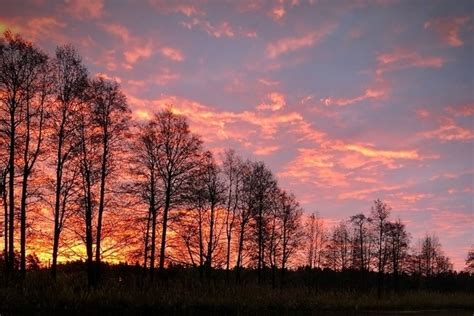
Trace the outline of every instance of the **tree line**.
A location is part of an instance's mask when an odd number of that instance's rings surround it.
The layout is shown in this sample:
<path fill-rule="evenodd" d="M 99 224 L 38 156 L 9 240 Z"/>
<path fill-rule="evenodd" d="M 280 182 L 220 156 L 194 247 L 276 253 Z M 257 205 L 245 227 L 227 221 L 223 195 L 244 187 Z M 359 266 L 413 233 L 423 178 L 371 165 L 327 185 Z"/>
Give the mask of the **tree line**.
<path fill-rule="evenodd" d="M 171 107 L 157 112 L 146 122 L 134 120 L 119 84 L 101 77 L 91 77 L 76 50 L 70 45 L 59 46 L 53 56 L 49 56 L 32 43 L 7 31 L 0 42 L 0 195 L 4 213 L 2 229 L 4 248 L 2 259 L 7 280 L 17 275 L 24 279 L 28 264 L 37 260 L 33 253 L 27 254 L 27 243 L 50 240 L 50 270 L 53 281 L 57 277 L 58 257 L 85 258 L 89 286 L 101 281 L 101 261 L 111 253 L 120 252 L 143 267 L 147 277 L 152 280 L 170 264 L 197 267 L 201 276 L 209 276 L 213 269 L 233 270 L 238 281 L 243 268 L 255 269 L 260 283 L 269 270 L 273 283 L 278 272 L 282 281 L 289 267 L 304 266 L 314 269 L 377 271 L 379 290 L 383 286 L 384 274 L 415 273 L 430 276 L 452 270 L 452 265 L 443 252 L 437 236 L 428 235 L 410 248 L 410 236 L 403 221 L 390 219 L 390 205 L 376 199 L 369 214 L 357 213 L 329 230 L 317 213 L 307 217 L 294 195 L 280 187 L 275 176 L 264 162 L 245 159 L 231 149 L 218 158 L 206 150 L 200 137 L 190 131 L 186 118 L 175 113 Z M 38 231 L 38 218 L 42 225 L 50 225 Z"/>

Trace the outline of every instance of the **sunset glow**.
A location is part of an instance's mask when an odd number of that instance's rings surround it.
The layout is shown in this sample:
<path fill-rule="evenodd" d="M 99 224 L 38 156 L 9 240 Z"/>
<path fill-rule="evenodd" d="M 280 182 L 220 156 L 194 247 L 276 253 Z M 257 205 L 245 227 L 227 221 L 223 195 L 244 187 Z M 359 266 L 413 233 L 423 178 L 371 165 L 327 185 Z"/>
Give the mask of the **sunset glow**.
<path fill-rule="evenodd" d="M 155 112 L 170 107 L 174 113 L 186 116 L 193 132 L 202 136 L 205 148 L 214 152 L 217 161 L 226 148 L 233 148 L 245 157 L 266 162 L 276 175 L 280 186 L 294 193 L 307 215 L 317 211 L 330 225 L 359 212 L 369 212 L 373 200 L 380 198 L 392 207 L 392 217 L 404 220 L 414 242 L 428 233 L 436 233 L 456 270 L 462 270 L 469 247 L 474 243 L 474 151 L 473 44 L 474 18 L 472 1 L 230 1 L 201 1 L 179 2 L 153 0 L 134 3 L 94 0 L 45 1 L 41 0 L 17 1 L 3 1 L 0 16 L 0 32 L 9 29 L 32 41 L 49 54 L 53 54 L 57 45 L 71 43 L 80 54 L 92 77 L 101 77 L 118 82 L 132 111 L 131 118 L 141 122 L 149 120 Z M 43 264 L 51 259 L 51 244 L 43 237 L 51 233 L 51 224 L 36 228 L 34 221 L 28 249 L 37 253 Z M 102 245 L 110 261 L 128 260 L 122 255 L 129 244 L 115 250 L 114 246 L 128 227 L 108 227 Z M 69 245 L 60 256 L 61 260 L 85 257 L 83 244 Z"/>

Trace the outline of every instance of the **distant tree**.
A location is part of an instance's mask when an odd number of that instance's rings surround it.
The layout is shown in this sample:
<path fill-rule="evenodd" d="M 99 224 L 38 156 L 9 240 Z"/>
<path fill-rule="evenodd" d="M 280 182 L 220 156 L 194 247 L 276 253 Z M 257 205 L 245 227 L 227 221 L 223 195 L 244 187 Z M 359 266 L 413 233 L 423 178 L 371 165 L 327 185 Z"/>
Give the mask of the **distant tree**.
<path fill-rule="evenodd" d="M 344 270 L 349 268 L 350 263 L 351 243 L 349 230 L 345 222 L 340 222 L 332 231 L 331 236 L 328 241 L 326 250 L 327 254 L 327 258 L 328 266 L 335 270 Z"/>
<path fill-rule="evenodd" d="M 40 268 L 41 262 L 36 253 L 30 253 L 26 258 L 26 268 L 29 270 L 37 270 Z"/>
<path fill-rule="evenodd" d="M 323 255 L 325 250 L 327 239 L 327 232 L 324 225 L 324 221 L 320 217 L 318 212 L 311 214 L 307 220 L 305 228 L 306 235 L 307 251 L 306 249 L 307 265 L 311 268 L 320 268 L 322 264 Z"/>
<path fill-rule="evenodd" d="M 466 260 L 466 266 L 465 271 L 469 273 L 474 274 L 474 246 L 471 246 L 471 247 L 468 253 Z"/>
<path fill-rule="evenodd" d="M 431 276 L 446 272 L 452 270 L 452 265 L 448 257 L 444 256 L 441 244 L 438 237 L 435 235 L 429 235 L 427 234 L 424 238 L 420 239 L 417 244 L 414 255 L 413 254 L 414 259 L 412 263 L 412 271 L 420 274 L 426 276 Z"/>
<path fill-rule="evenodd" d="M 350 217 L 350 221 L 354 228 L 353 249 L 354 257 L 353 262 L 354 264 L 358 263 L 358 268 L 362 271 L 368 271 L 370 264 L 370 241 L 371 237 L 368 225 L 371 223 L 371 219 L 366 217 L 363 213 L 360 213 Z"/>

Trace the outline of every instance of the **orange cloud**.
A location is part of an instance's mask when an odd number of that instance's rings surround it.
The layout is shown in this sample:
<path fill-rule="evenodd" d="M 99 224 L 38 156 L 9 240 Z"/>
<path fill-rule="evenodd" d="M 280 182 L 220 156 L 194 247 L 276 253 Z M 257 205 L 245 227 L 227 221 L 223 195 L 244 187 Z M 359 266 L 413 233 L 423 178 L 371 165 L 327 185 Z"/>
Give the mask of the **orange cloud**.
<path fill-rule="evenodd" d="M 184 61 L 184 56 L 180 50 L 178 49 L 173 48 L 169 47 L 164 47 L 160 50 L 162 55 L 171 60 L 175 61 L 180 62 Z"/>
<path fill-rule="evenodd" d="M 460 36 L 460 32 L 462 27 L 470 20 L 470 16 L 458 16 L 456 17 L 445 17 L 435 18 L 428 21 L 424 25 L 424 29 L 433 28 L 443 42 L 451 46 L 456 47 L 462 46 L 464 43 Z"/>
<path fill-rule="evenodd" d="M 273 43 L 269 43 L 267 46 L 267 52 L 269 57 L 272 58 L 278 57 L 279 55 L 291 52 L 305 48 L 312 47 L 323 39 L 334 29 L 335 25 L 331 24 L 322 27 L 316 31 L 313 31 L 303 35 L 295 37 L 289 37 L 281 39 Z"/>
<path fill-rule="evenodd" d="M 384 89 L 379 89 L 367 88 L 362 95 L 352 98 L 337 98 L 335 99 L 330 97 L 328 98 L 322 98 L 320 101 L 327 106 L 333 105 L 344 106 L 345 106 L 365 100 L 370 99 L 378 99 L 383 97 L 387 94 L 386 93 Z"/>
<path fill-rule="evenodd" d="M 284 107 L 286 106 L 285 96 L 282 94 L 277 92 L 273 92 L 267 95 L 267 101 L 257 106 L 258 111 L 259 110 L 267 110 L 276 111 L 280 110 Z"/>

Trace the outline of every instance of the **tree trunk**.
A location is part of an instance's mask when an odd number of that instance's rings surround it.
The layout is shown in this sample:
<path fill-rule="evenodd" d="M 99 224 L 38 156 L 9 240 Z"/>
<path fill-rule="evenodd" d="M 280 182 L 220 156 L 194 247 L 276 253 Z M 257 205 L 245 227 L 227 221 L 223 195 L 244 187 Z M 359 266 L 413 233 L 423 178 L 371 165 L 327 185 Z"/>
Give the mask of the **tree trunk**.
<path fill-rule="evenodd" d="M 8 238 L 9 236 L 8 258 L 9 256 L 7 274 L 13 273 L 15 260 L 14 255 L 14 233 L 15 201 L 14 187 L 15 167 L 15 139 L 16 135 L 15 120 L 15 115 L 14 111 L 15 105 L 13 105 L 10 114 L 10 122 L 11 126 L 10 134 L 9 163 L 9 227 Z"/>
<path fill-rule="evenodd" d="M 107 128 L 104 133 L 103 146 L 104 146 L 101 165 L 100 186 L 99 198 L 98 217 L 96 233 L 96 252 L 95 256 L 96 272 L 96 281 L 100 280 L 101 251 L 101 241 L 102 221 L 105 204 L 105 189 L 107 170 L 108 144 L 107 132 Z"/>
<path fill-rule="evenodd" d="M 162 234 L 161 241 L 160 255 L 159 268 L 159 272 L 162 273 L 164 272 L 165 253 L 166 245 L 166 238 L 167 228 L 168 214 L 170 206 L 171 198 L 171 179 L 168 177 L 166 186 L 167 185 L 166 189 L 165 204 L 163 212 Z"/>

